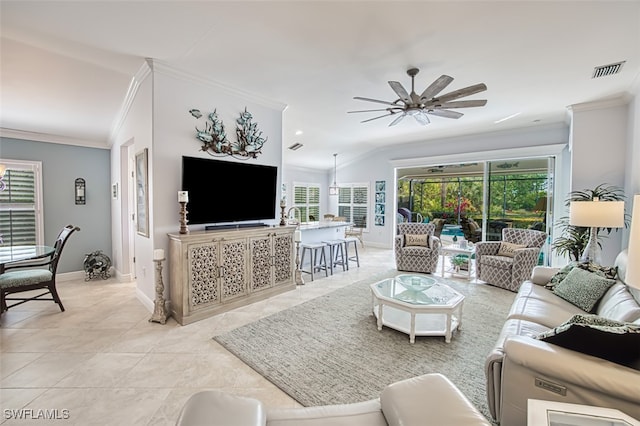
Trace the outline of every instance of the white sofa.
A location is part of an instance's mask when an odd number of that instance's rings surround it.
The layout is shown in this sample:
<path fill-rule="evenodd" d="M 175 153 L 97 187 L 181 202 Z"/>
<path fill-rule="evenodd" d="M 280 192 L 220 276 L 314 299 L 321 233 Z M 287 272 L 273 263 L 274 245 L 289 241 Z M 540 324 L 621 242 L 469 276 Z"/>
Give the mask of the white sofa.
<path fill-rule="evenodd" d="M 576 314 L 586 314 L 583 310 L 561 298 L 545 287 L 558 268 L 535 267 L 530 280 L 524 282 L 518 292 L 494 349 L 489 354 L 485 363 L 485 371 L 487 382 L 487 397 L 491 415 L 503 426 L 525 425 L 527 421 L 527 399 L 538 399 L 614 408 L 640 420 L 640 365 L 625 366 L 543 341 L 532 337 L 561 325 Z M 640 324 L 640 293 L 628 288 L 624 282 L 628 254 L 624 251 L 618 255 L 615 263 L 618 271 L 617 281 L 604 295 L 597 306 L 596 314 L 605 318 L 627 323 Z"/>
<path fill-rule="evenodd" d="M 217 391 L 202 391 L 192 395 L 183 408 L 176 424 L 178 426 L 385 426 L 460 426 L 475 425 L 490 426 L 489 422 L 445 376 L 438 374 L 427 374 L 391 384 L 384 389 L 379 399 L 351 404 L 281 409 L 265 409 L 264 405 L 258 400 Z"/>

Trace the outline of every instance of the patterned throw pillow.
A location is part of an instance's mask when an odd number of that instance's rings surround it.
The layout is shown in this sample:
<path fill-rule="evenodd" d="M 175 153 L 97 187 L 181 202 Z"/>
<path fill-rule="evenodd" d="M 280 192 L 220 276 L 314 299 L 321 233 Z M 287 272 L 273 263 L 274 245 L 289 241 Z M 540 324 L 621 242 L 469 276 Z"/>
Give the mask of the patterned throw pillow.
<path fill-rule="evenodd" d="M 605 293 L 615 282 L 615 280 L 605 278 L 597 274 L 576 267 L 572 269 L 562 281 L 554 286 L 553 292 L 560 297 L 587 312 L 593 313 L 598 303 Z"/>
<path fill-rule="evenodd" d="M 579 263 L 574 261 L 568 264 L 555 274 L 545 286 L 547 289 L 551 289 L 565 278 L 573 268 L 577 267 L 596 274 L 605 278 L 611 279 L 615 279 L 617 275 L 617 267 L 604 266 L 593 263 Z"/>
<path fill-rule="evenodd" d="M 637 365 L 640 360 L 640 325 L 611 320 L 595 315 L 583 315 L 577 314 L 560 326 L 536 336 L 537 339 L 583 353 L 621 364 L 631 366 Z"/>
<path fill-rule="evenodd" d="M 426 234 L 405 234 L 405 246 L 418 246 L 429 247 L 429 236 Z"/>
<path fill-rule="evenodd" d="M 554 286 L 564 280 L 571 270 L 575 268 L 578 262 L 572 262 L 565 266 L 552 276 L 548 284 L 544 285 L 548 289 L 553 289 Z"/>
<path fill-rule="evenodd" d="M 526 248 L 526 245 L 522 245 L 501 241 L 499 249 L 497 255 L 500 256 L 514 257 L 515 255 L 515 250 L 517 249 Z"/>

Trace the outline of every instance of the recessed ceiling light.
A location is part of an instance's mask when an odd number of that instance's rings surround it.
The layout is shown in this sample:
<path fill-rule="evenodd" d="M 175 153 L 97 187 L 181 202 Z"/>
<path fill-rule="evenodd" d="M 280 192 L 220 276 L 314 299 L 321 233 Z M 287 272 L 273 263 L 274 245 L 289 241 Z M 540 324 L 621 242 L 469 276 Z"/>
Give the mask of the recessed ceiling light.
<path fill-rule="evenodd" d="M 303 134 L 303 131 L 302 130 L 298 130 L 295 132 L 295 136 L 296 135 L 298 136 Z"/>
<path fill-rule="evenodd" d="M 508 116 L 496 121 L 494 121 L 494 124 L 498 124 L 505 121 L 515 117 L 521 114 L 521 112 L 520 112 L 513 114 L 509 116 Z"/>
<path fill-rule="evenodd" d="M 288 147 L 288 149 L 296 151 L 294 150 L 296 150 L 300 149 L 303 145 L 299 143 L 295 142 L 297 143 L 295 143 Z"/>

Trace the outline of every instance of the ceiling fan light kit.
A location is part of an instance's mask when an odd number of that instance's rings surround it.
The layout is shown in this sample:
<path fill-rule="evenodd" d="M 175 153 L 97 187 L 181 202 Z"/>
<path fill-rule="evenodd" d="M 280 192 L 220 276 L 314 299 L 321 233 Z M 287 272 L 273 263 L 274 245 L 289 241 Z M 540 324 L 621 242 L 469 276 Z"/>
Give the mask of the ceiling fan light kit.
<path fill-rule="evenodd" d="M 410 94 L 398 81 L 388 81 L 389 85 L 399 98 L 394 101 L 388 101 L 362 97 L 355 97 L 353 99 L 389 105 L 383 109 L 376 109 L 351 111 L 347 113 L 375 112 L 386 111 L 387 113 L 383 115 L 363 120 L 363 123 L 398 114 L 401 114 L 389 123 L 389 127 L 398 124 L 405 116 L 412 116 L 420 125 L 428 125 L 430 121 L 427 114 L 458 120 L 464 114 L 450 109 L 486 106 L 487 100 L 469 100 L 457 101 L 457 99 L 469 96 L 487 90 L 486 84 L 482 83 L 477 84 L 460 89 L 438 96 L 454 79 L 447 75 L 442 75 L 431 84 L 419 96 L 415 91 L 415 76 L 419 73 L 419 68 L 409 68 L 406 73 L 411 77 L 411 90 Z"/>

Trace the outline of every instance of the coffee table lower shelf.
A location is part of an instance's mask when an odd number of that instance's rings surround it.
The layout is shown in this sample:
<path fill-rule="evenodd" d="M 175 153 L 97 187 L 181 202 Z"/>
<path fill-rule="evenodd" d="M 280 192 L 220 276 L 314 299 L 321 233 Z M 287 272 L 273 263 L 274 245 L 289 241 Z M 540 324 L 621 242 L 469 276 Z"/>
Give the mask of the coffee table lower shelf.
<path fill-rule="evenodd" d="M 373 313 L 377 320 L 378 330 L 382 330 L 383 325 L 409 335 L 410 343 L 415 343 L 415 336 L 445 336 L 445 343 L 450 343 L 453 330 L 461 330 L 461 320 L 458 315 L 432 312 L 428 313 L 411 313 L 388 305 L 375 303 L 373 307 Z M 461 306 L 459 312 L 461 314 Z"/>

